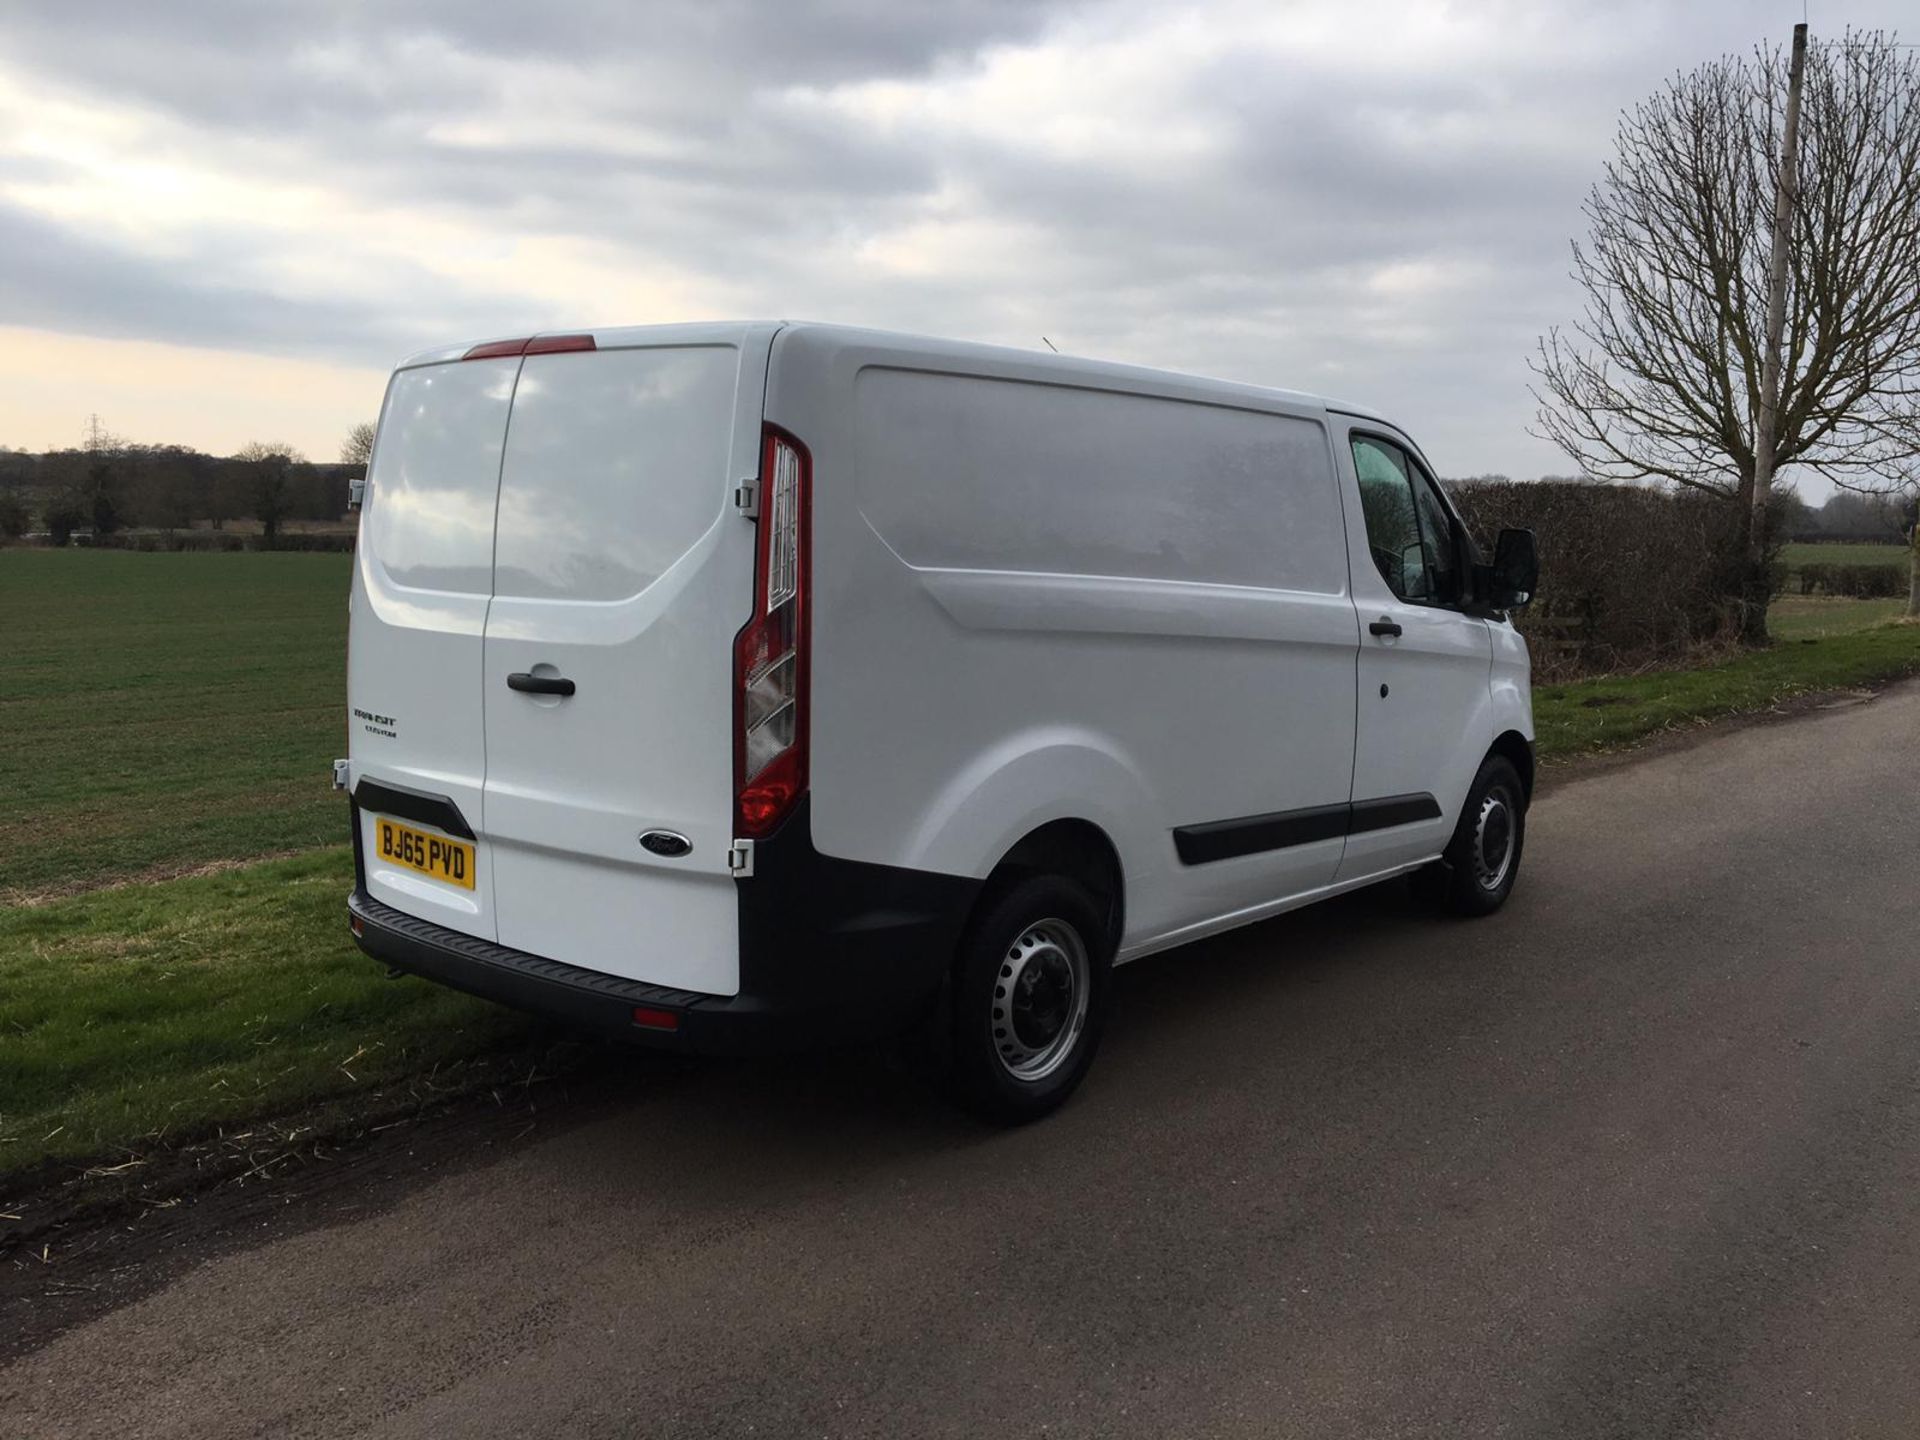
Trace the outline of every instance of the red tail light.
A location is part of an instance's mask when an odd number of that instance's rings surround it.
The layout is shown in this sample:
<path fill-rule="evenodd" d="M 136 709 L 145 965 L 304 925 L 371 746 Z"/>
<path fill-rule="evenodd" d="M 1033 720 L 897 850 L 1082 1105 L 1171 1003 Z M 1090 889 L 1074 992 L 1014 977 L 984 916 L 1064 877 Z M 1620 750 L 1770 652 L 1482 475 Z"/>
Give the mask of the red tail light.
<path fill-rule="evenodd" d="M 769 835 L 792 810 L 807 787 L 811 460 L 804 446 L 785 433 L 768 426 L 763 447 L 756 546 L 754 616 L 735 639 L 737 834 L 751 839 Z"/>

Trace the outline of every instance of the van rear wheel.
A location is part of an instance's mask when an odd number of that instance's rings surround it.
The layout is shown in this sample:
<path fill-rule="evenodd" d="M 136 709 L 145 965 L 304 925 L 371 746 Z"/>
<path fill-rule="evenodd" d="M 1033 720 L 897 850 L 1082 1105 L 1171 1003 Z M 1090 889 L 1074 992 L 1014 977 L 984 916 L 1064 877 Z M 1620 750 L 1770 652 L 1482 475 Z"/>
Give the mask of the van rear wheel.
<path fill-rule="evenodd" d="M 1094 901 L 1081 886 L 1061 876 L 1027 878 L 988 900 L 970 924 L 957 954 L 950 1017 L 952 1079 L 961 1102 L 988 1120 L 1004 1124 L 1024 1123 L 1052 1112 L 1070 1096 L 1091 1065 L 1103 1027 L 1110 979 L 1111 942 Z"/>

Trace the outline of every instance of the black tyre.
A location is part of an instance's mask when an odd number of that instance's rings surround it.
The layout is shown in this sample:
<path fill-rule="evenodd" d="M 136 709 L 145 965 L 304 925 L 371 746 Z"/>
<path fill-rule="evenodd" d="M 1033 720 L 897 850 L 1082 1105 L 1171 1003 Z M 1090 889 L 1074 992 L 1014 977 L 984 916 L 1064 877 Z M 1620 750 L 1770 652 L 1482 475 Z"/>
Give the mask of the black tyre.
<path fill-rule="evenodd" d="M 1095 1056 L 1104 1023 L 1110 985 L 1112 944 L 1098 906 L 1080 885 L 1059 876 L 1036 876 L 989 895 L 970 923 L 958 951 L 948 1008 L 950 1073 L 957 1096 L 969 1109 L 996 1123 L 1019 1124 L 1045 1116 L 1063 1103 L 1083 1079 Z"/>
<path fill-rule="evenodd" d="M 1467 797 L 1454 834 L 1441 860 L 1416 875 L 1416 891 L 1449 911 L 1466 916 L 1487 916 L 1500 908 L 1511 893 L 1517 877 L 1524 845 L 1527 796 L 1518 772 L 1508 759 L 1494 754 L 1483 761 Z"/>

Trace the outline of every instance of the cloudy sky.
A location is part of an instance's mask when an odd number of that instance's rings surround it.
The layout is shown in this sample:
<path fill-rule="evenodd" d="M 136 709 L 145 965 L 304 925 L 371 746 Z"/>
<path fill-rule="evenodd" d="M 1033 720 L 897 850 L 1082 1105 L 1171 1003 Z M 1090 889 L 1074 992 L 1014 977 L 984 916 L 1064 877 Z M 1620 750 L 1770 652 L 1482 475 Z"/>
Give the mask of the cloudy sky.
<path fill-rule="evenodd" d="M 1617 113 L 1677 69 L 1790 32 L 1803 0 L 1289 3 L 995 0 L 435 0 L 0 3 L 0 446 L 77 444 L 90 411 L 128 437 L 226 450 L 270 436 L 330 459 L 348 425 L 376 414 L 387 368 L 407 352 L 460 339 L 589 324 L 784 316 L 837 320 L 1086 354 L 1337 395 L 1402 416 L 1446 474 L 1564 471 L 1558 452 L 1531 438 L 1526 358 L 1539 331 L 1577 313 L 1566 261 L 1583 194 L 1605 162 Z M 1895 24 L 1911 0 L 1811 0 L 1815 30 Z"/>

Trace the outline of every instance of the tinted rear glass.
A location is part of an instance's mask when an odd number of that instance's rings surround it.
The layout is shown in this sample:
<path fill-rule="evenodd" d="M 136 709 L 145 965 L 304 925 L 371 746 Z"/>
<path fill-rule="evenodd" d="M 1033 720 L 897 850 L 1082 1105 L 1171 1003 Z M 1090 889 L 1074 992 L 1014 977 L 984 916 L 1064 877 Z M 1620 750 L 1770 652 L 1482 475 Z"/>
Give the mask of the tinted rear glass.
<path fill-rule="evenodd" d="M 739 366 L 737 350 L 720 345 L 554 354 L 527 357 L 515 395 L 501 486 L 494 593 L 514 597 L 611 601 L 634 596 L 657 580 L 718 519 L 729 494 L 728 460 Z"/>
<path fill-rule="evenodd" d="M 412 588 L 488 594 L 491 580 L 495 504 L 503 440 L 518 358 L 430 366 L 397 373 L 391 382 L 375 450 L 363 538 L 392 581 Z"/>

